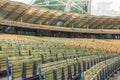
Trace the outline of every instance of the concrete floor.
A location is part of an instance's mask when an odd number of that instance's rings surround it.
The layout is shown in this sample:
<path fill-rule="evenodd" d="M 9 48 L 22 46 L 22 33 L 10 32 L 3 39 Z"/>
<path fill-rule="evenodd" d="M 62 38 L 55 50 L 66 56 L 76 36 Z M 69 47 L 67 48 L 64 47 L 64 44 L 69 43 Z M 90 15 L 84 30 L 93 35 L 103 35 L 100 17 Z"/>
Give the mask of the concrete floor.
<path fill-rule="evenodd" d="M 118 71 L 117 74 L 114 74 L 114 77 L 113 77 L 108 80 L 120 80 L 120 71 Z"/>
<path fill-rule="evenodd" d="M 7 77 L 2 77 L 4 78 L 0 78 L 0 80 L 7 80 Z"/>
<path fill-rule="evenodd" d="M 120 80 L 120 71 L 118 71 L 116 75 L 115 73 L 114 76 L 108 80 Z M 0 80 L 7 80 L 7 77 L 3 77 L 5 78 L 0 78 Z"/>

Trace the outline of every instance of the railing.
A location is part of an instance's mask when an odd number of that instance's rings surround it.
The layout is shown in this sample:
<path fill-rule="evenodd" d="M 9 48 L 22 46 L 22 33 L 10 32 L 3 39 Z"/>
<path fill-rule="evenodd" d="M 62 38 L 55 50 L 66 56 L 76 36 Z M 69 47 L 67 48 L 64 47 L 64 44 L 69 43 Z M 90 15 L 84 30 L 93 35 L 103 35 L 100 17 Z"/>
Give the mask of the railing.
<path fill-rule="evenodd" d="M 97 64 L 96 66 L 94 66 L 93 71 L 92 68 L 90 70 L 89 72 L 91 72 L 91 74 L 87 75 L 87 78 L 91 77 L 90 79 L 85 79 L 85 80 L 99 80 L 100 77 L 100 80 L 101 80 L 102 77 L 102 80 L 104 80 L 110 78 L 111 75 L 113 75 L 115 71 L 115 72 L 118 71 L 118 69 L 120 69 L 120 65 L 119 65 L 120 63 L 119 62 L 120 62 L 120 60 L 118 59 L 118 57 L 115 58 L 112 58 L 111 60 L 107 60 L 100 63 L 100 64 Z M 114 67 L 111 67 L 111 66 L 114 66 Z M 95 69 L 98 71 L 95 71 Z M 102 73 L 102 75 L 100 75 Z M 98 67 L 97 66 L 98 66 Z M 96 67 L 96 68 L 95 68 Z"/>
<path fill-rule="evenodd" d="M 32 27 L 30 26 L 35 27 L 40 27 L 40 25 L 27 23 L 14 21 L 2 20 L 0 20 L 1 25 L 2 24 L 6 24 L 12 26 L 27 26 Z"/>
<path fill-rule="evenodd" d="M 81 28 L 74 28 L 66 27 L 52 26 L 45 25 L 33 24 L 21 22 L 11 21 L 6 20 L 2 19 L 0 20 L 0 24 L 11 26 L 14 26 L 28 28 L 34 28 L 41 29 L 50 30 L 63 31 L 77 32 L 81 32 L 88 33 L 86 32 L 91 33 L 120 33 L 120 30 L 118 29 L 91 29 L 85 28 L 87 29 Z"/>

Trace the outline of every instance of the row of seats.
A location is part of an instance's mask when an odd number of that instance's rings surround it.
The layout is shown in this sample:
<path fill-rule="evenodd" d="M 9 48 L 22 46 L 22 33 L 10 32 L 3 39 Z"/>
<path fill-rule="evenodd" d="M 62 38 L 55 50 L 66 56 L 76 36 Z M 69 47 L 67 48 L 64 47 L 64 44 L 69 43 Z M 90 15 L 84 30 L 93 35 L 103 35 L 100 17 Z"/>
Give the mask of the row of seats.
<path fill-rule="evenodd" d="M 59 80 L 62 78 L 62 80 L 65 80 L 69 78 L 69 80 L 71 80 L 75 78 L 79 78 L 83 77 L 80 75 L 84 75 L 85 79 L 88 80 L 92 79 L 93 77 L 94 79 L 97 78 L 92 76 L 90 77 L 89 77 L 91 72 L 91 68 L 94 71 L 98 71 L 96 70 L 100 67 L 96 65 L 102 65 L 100 66 L 104 65 L 104 61 L 107 61 L 108 59 L 109 64 L 113 61 L 117 61 L 116 58 L 118 55 L 118 54 L 111 52 L 108 51 L 94 50 L 90 48 L 83 48 L 75 46 L 69 46 L 61 43 L 45 41 L 41 40 L 35 41 L 29 41 L 2 39 L 0 44 L 1 48 L 0 55 L 0 70 L 2 73 L 2 70 L 7 69 L 7 75 L 9 76 L 8 79 L 11 78 L 14 80 L 21 79 L 27 79 L 33 77 L 38 77 L 39 74 L 39 78 L 36 79 L 44 78 L 47 80 Z M 62 75 L 60 74 L 64 73 L 64 75 Z M 100 68 L 101 70 L 103 67 Z M 63 76 L 61 77 L 59 76 Z M 115 57 L 115 60 L 114 59 Z M 41 66 L 38 66 L 39 65 Z"/>

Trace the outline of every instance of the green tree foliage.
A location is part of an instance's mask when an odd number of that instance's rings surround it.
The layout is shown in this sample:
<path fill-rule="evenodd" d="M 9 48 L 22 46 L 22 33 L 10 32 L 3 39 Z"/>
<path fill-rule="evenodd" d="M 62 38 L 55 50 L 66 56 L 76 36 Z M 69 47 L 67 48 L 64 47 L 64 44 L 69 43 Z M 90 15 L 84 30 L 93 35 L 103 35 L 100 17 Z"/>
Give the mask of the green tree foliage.
<path fill-rule="evenodd" d="M 56 1 L 52 1 L 50 0 L 52 2 L 46 3 L 45 2 L 44 4 L 45 0 L 36 0 L 34 4 L 36 4 L 41 6 L 41 2 L 42 3 L 44 3 L 42 5 L 46 5 L 48 6 L 43 6 L 43 7 L 53 10 L 59 10 L 64 11 L 65 5 L 58 6 L 54 4 L 62 4 L 60 2 Z M 85 3 L 77 3 L 79 7 L 79 4 L 81 8 L 78 10 L 77 8 L 73 7 L 71 8 L 71 12 L 73 12 L 85 14 L 87 11 L 87 4 Z M 63 0 L 66 2 L 68 0 Z M 51 5 L 55 5 L 56 6 L 51 6 Z M 78 1 L 79 1 L 80 0 L 78 0 Z M 77 6 L 76 5 L 76 7 L 77 7 Z M 83 10 L 82 11 L 82 9 L 83 9 Z M 84 10 L 86 11 L 83 11 Z M 48 0 L 48 1 L 49 1 L 49 0 Z M 40 3 L 40 4 L 39 4 L 39 3 Z"/>
<path fill-rule="evenodd" d="M 40 3 L 45 1 L 43 0 L 36 0 L 34 4 Z"/>

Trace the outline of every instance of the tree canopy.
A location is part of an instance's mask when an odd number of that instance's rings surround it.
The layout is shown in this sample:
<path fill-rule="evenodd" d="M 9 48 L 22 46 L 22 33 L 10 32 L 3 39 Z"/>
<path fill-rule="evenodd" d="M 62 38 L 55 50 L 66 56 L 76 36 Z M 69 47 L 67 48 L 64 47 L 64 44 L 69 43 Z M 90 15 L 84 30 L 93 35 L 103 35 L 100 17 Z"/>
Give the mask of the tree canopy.
<path fill-rule="evenodd" d="M 59 10 L 64 11 L 65 7 L 66 6 L 61 4 L 64 4 L 59 2 L 59 1 L 52 0 L 54 1 L 50 0 L 45 1 L 47 0 L 36 0 L 34 4 L 37 6 L 43 7 L 53 10 Z M 84 14 L 87 12 L 87 3 L 84 2 L 80 3 L 79 0 L 77 0 L 79 1 L 75 3 L 78 5 L 74 5 L 73 8 L 72 6 L 70 11 L 73 12 L 77 13 Z M 67 0 L 64 0 L 64 2 L 67 2 Z M 48 2 L 47 3 L 47 1 L 48 1 Z M 61 5 L 58 5 L 59 4 Z"/>

